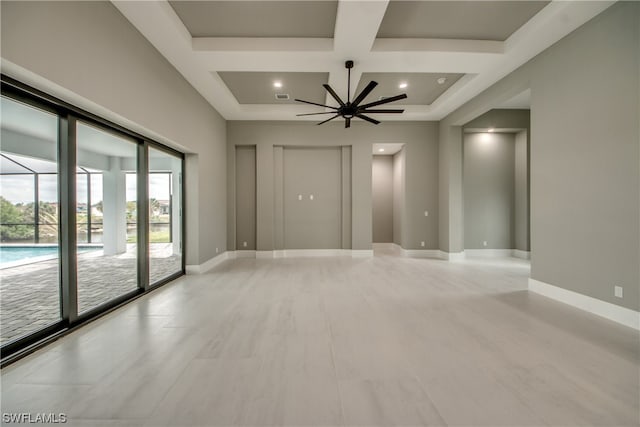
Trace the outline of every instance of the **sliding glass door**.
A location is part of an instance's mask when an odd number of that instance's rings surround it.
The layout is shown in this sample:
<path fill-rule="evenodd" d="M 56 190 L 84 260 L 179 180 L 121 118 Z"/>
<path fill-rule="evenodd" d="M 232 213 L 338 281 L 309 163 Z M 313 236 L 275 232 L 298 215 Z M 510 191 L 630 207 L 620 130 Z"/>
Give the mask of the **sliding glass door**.
<path fill-rule="evenodd" d="M 0 343 L 4 345 L 40 330 L 61 320 L 60 299 L 58 231 L 58 162 L 57 155 L 58 119 L 56 115 L 3 96 L 1 100 L 2 113 L 0 117 L 2 143 L 0 157 L 0 290 L 1 297 L 0 318 Z"/>
<path fill-rule="evenodd" d="M 130 218 L 136 218 L 137 172 L 137 142 L 82 122 L 77 122 L 76 212 L 77 238 L 76 252 L 77 262 L 78 312 L 81 314 L 126 294 L 137 290 L 138 286 L 136 229 L 137 223 Z"/>
<path fill-rule="evenodd" d="M 149 173 L 148 177 L 149 193 L 149 267 L 150 283 L 153 285 L 166 278 L 182 271 L 182 193 L 181 189 L 182 173 L 182 159 L 165 151 L 149 147 Z"/>
<path fill-rule="evenodd" d="M 2 360 L 52 335 L 73 327 L 183 273 L 183 207 L 182 190 L 183 156 L 140 135 L 2 76 L 0 174 L 0 340 Z"/>

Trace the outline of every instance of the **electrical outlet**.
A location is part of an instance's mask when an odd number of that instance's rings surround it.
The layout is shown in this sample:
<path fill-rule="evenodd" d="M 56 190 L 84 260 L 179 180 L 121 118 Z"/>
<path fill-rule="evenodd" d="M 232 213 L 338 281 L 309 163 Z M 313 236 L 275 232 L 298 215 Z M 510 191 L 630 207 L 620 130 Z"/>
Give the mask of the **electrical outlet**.
<path fill-rule="evenodd" d="M 619 298 L 623 298 L 623 287 L 619 286 L 614 286 L 614 296 Z"/>
<path fill-rule="evenodd" d="M 429 214 L 428 211 L 424 211 L 424 216 L 427 217 L 428 217 Z"/>
<path fill-rule="evenodd" d="M 219 248 L 216 247 L 215 252 L 218 253 L 219 253 Z"/>
<path fill-rule="evenodd" d="M 309 197 L 310 200 L 314 200 L 314 196 L 312 193 Z"/>
<path fill-rule="evenodd" d="M 485 246 L 486 247 L 488 243 L 486 242 L 488 241 L 483 241 L 483 246 Z"/>
<path fill-rule="evenodd" d="M 245 240 L 243 243 L 243 247 L 247 247 L 247 243 Z"/>
<path fill-rule="evenodd" d="M 301 201 L 303 197 L 300 193 L 298 196 L 298 200 Z"/>
<path fill-rule="evenodd" d="M 423 241 L 421 241 L 420 245 L 422 246 L 420 247 L 425 247 L 425 242 Z"/>

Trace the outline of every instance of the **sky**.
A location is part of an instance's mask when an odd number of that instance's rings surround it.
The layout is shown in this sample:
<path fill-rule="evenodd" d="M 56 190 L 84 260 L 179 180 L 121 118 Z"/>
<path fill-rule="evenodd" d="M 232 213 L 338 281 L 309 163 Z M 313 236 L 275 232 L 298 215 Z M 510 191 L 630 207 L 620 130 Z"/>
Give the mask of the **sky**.
<path fill-rule="evenodd" d="M 0 195 L 13 203 L 31 203 L 34 199 L 34 184 L 32 175 L 0 175 Z M 169 174 L 149 174 L 149 186 L 150 198 L 161 200 L 169 200 L 170 192 Z M 39 182 L 40 201 L 51 202 L 57 202 L 57 176 L 41 174 Z M 94 204 L 102 200 L 102 174 L 93 174 L 92 181 L 91 203 Z M 127 174 L 126 185 L 126 201 L 136 201 L 136 174 Z M 87 199 L 86 174 L 78 177 L 77 186 L 77 198 L 79 202 Z"/>

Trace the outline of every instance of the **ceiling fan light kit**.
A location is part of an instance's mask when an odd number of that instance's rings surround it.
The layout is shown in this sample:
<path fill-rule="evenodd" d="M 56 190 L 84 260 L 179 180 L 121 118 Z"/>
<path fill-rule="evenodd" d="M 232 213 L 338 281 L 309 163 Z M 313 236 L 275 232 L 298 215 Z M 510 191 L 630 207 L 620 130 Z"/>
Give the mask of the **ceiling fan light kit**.
<path fill-rule="evenodd" d="M 373 107 L 407 98 L 407 94 L 402 94 L 361 105 L 360 104 L 372 91 L 379 84 L 372 80 L 351 102 L 350 95 L 350 71 L 354 64 L 353 60 L 349 60 L 344 63 L 348 73 L 347 102 L 344 102 L 328 84 L 322 84 L 327 91 L 338 103 L 340 107 L 335 107 L 299 99 L 295 99 L 295 101 L 331 109 L 335 111 L 314 113 L 298 114 L 297 116 L 319 115 L 326 114 L 335 114 L 328 119 L 317 124 L 320 125 L 339 117 L 345 118 L 345 128 L 349 128 L 351 124 L 351 119 L 355 117 L 377 125 L 379 121 L 365 115 L 373 113 L 403 113 L 404 109 L 370 109 Z"/>

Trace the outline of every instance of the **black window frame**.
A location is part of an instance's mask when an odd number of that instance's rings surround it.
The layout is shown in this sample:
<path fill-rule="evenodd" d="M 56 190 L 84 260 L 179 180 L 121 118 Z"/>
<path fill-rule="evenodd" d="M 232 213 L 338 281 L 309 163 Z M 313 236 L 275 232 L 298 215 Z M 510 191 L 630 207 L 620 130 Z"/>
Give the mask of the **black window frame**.
<path fill-rule="evenodd" d="M 181 181 L 181 257 L 181 269 L 153 284 L 149 283 L 149 248 L 148 147 L 163 151 L 180 159 L 183 175 L 185 168 L 185 157 L 183 153 L 136 132 L 89 112 L 23 83 L 4 74 L 0 74 L 0 91 L 3 96 L 15 101 L 56 115 L 58 119 L 58 231 L 60 298 L 61 320 L 4 344 L 0 349 L 0 368 L 8 365 L 66 334 L 152 291 L 185 274 L 186 253 L 185 188 L 184 178 Z M 138 286 L 136 290 L 127 293 L 80 314 L 78 313 L 77 294 L 77 262 L 76 255 L 77 235 L 76 212 L 76 121 L 80 121 L 133 141 L 137 144 L 137 170 L 138 188 L 137 192 Z"/>

